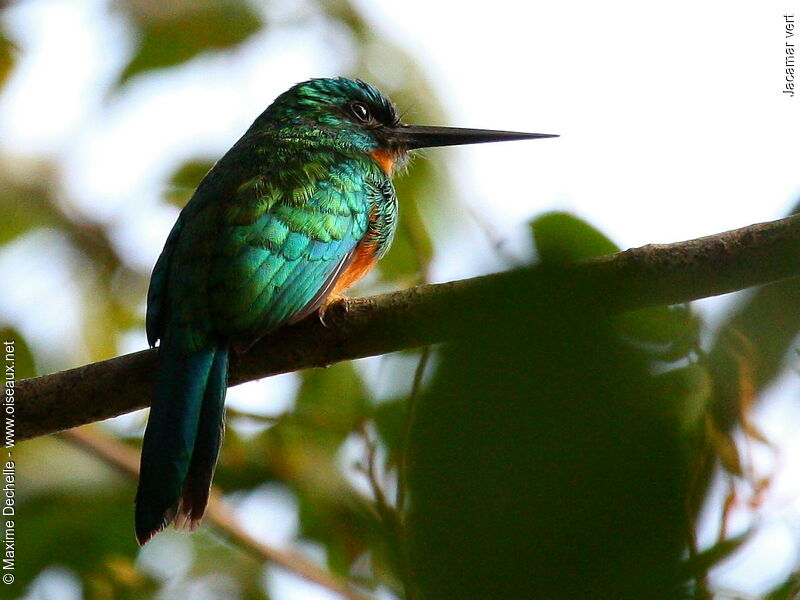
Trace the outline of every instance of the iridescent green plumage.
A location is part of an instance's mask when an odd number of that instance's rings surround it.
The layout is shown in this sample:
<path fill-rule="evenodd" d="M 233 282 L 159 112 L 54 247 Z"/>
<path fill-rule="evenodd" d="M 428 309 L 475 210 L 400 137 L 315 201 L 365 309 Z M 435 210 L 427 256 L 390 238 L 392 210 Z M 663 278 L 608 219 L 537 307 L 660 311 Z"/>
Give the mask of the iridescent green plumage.
<path fill-rule="evenodd" d="M 342 267 L 370 227 L 370 215 L 373 211 L 382 218 L 377 225 L 376 254 L 379 259 L 391 243 L 396 222 L 397 202 L 389 177 L 368 154 L 377 145 L 363 136 L 341 131 L 327 131 L 311 120 L 304 126 L 297 120 L 298 111 L 288 111 L 284 106 L 305 97 L 312 88 L 315 98 L 325 98 L 317 88 L 329 89 L 333 82 L 347 86 L 351 93 L 370 89 L 346 80 L 323 80 L 300 85 L 277 100 L 205 178 L 179 218 L 155 270 L 149 296 L 148 333 L 151 344 L 170 330 L 163 327 L 168 312 L 175 343 L 184 351 L 196 351 L 220 335 L 246 346 L 307 308 L 325 282 Z M 338 120 L 331 127 L 341 128 Z"/>
<path fill-rule="evenodd" d="M 155 267 L 148 296 L 147 334 L 151 346 L 161 339 L 161 370 L 143 450 L 142 471 L 137 498 L 137 536 L 142 543 L 178 515 L 196 522 L 202 515 L 221 437 L 221 419 L 226 380 L 228 346 L 246 348 L 270 330 L 313 312 L 324 300 L 371 230 L 376 260 L 387 251 L 395 231 L 397 202 L 389 176 L 370 155 L 379 142 L 353 125 L 342 107 L 355 100 L 369 103 L 387 124 L 397 123 L 394 108 L 377 91 L 360 82 L 338 79 L 306 82 L 281 95 L 206 176 L 180 216 Z"/>
<path fill-rule="evenodd" d="M 333 291 L 357 281 L 389 248 L 397 226 L 397 202 L 391 180 L 392 166 L 412 148 L 543 136 L 532 134 L 408 126 L 400 124 L 392 102 L 364 82 L 339 78 L 311 80 L 297 85 L 278 97 L 205 177 L 174 226 L 154 270 L 148 295 L 147 334 L 151 346 L 160 340 L 160 367 L 142 452 L 141 472 L 136 501 L 136 532 L 140 544 L 174 520 L 196 526 L 204 511 L 221 441 L 229 348 L 244 350 L 269 331 L 313 313 Z"/>

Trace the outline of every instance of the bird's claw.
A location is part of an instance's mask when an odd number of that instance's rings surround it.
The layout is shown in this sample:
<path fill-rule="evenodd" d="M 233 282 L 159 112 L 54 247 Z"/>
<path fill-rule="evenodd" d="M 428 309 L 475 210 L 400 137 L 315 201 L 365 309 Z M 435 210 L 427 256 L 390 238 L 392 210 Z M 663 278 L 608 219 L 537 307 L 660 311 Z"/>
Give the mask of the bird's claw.
<path fill-rule="evenodd" d="M 329 297 L 319 309 L 319 319 L 323 326 L 327 328 L 331 326 L 327 323 L 325 319 L 328 313 L 335 307 L 345 313 L 349 310 L 348 302 L 345 296 L 336 294 L 338 295 Z"/>

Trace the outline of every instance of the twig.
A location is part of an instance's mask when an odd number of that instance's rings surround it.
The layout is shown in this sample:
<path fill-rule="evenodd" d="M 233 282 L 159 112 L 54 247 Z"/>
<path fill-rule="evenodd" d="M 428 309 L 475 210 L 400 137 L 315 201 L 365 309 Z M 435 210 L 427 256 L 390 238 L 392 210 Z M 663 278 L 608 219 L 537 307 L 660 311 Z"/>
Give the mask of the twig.
<path fill-rule="evenodd" d="M 262 415 L 237 409 L 230 406 L 226 406 L 226 415 L 228 419 L 235 418 L 247 419 L 271 425 L 280 422 L 285 416 L 284 414 L 268 415 Z"/>
<path fill-rule="evenodd" d="M 406 536 L 402 515 L 397 508 L 390 504 L 383 490 L 380 480 L 377 463 L 377 440 L 371 435 L 366 424 L 362 424 L 360 432 L 366 443 L 366 465 L 361 468 L 369 482 L 374 499 L 377 512 L 386 534 L 388 548 L 393 557 L 398 572 L 402 581 L 406 596 L 410 600 L 414 600 L 418 597 L 410 571 L 410 564 L 407 553 Z"/>
<path fill-rule="evenodd" d="M 361 470 L 367 478 L 375 501 L 378 513 L 388 527 L 392 528 L 397 521 L 397 517 L 395 509 L 389 504 L 379 479 L 377 463 L 377 442 L 370 434 L 366 423 L 362 423 L 359 430 L 364 440 L 366 447 L 366 465 L 362 466 Z"/>
<path fill-rule="evenodd" d="M 552 281 L 552 271 L 532 268 L 443 284 L 420 286 L 389 294 L 344 300 L 332 305 L 326 314 L 326 325 L 313 318 L 275 332 L 232 361 L 230 385 L 286 372 L 441 342 L 463 334 L 472 323 L 451 317 L 457 310 L 468 314 L 471 307 L 494 302 L 500 289 L 513 290 L 525 286 L 532 302 L 544 303 L 546 298 L 537 298 L 536 288 Z M 559 283 L 601 315 L 651 306 L 682 303 L 800 275 L 800 215 L 698 239 L 669 245 L 650 245 L 563 268 Z M 152 390 L 156 352 L 150 350 L 18 382 L 16 400 L 18 441 L 122 414 L 146 406 Z"/>
<path fill-rule="evenodd" d="M 398 473 L 397 496 L 396 501 L 398 511 L 403 514 L 405 506 L 406 495 L 407 477 L 408 451 L 407 451 L 410 434 L 413 428 L 416 417 L 416 412 L 424 375 L 431 353 L 431 346 L 425 346 L 422 350 L 415 372 L 411 393 L 408 399 L 406 409 L 406 416 L 402 443 L 401 454 L 398 467 Z"/>
<path fill-rule="evenodd" d="M 462 202 L 462 205 L 465 209 L 467 213 L 481 231 L 492 248 L 499 258 L 508 265 L 518 267 L 524 264 L 520 258 L 507 251 L 505 247 L 508 242 L 497 231 L 493 224 L 489 220 L 484 218 L 472 205 L 466 202 Z"/>
<path fill-rule="evenodd" d="M 356 590 L 344 580 L 323 570 L 296 553 L 275 548 L 258 541 L 239 525 L 231 509 L 221 499 L 217 490 L 212 488 L 207 510 L 207 519 L 218 529 L 243 548 L 261 560 L 273 562 L 349 600 L 369 600 L 369 597 Z M 64 440 L 85 450 L 134 479 L 138 477 L 139 467 L 138 452 L 109 436 L 101 434 L 95 430 L 80 428 L 63 432 L 59 434 Z"/>

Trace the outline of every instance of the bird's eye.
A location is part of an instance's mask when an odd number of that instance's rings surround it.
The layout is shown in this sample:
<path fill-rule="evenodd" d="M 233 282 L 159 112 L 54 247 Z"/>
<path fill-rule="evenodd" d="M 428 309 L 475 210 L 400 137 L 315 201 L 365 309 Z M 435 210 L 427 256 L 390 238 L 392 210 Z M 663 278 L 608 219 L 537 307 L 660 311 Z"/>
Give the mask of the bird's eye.
<path fill-rule="evenodd" d="M 371 117 L 370 111 L 368 107 L 365 103 L 356 101 L 351 103 L 349 107 L 352 114 L 358 121 L 365 122 L 369 121 Z"/>

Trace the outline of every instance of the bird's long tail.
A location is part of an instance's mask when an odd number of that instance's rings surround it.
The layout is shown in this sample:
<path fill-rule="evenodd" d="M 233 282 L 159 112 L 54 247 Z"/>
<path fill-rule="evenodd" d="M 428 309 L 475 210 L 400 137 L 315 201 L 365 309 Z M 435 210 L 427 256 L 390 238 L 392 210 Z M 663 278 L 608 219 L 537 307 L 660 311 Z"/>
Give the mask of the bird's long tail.
<path fill-rule="evenodd" d="M 135 516 L 137 539 L 142 546 L 156 533 L 175 521 L 177 526 L 196 529 L 203 515 L 208 499 L 210 485 L 217 460 L 224 430 L 224 403 L 227 384 L 228 360 L 228 348 L 215 347 L 189 355 L 181 354 L 162 344 L 159 353 L 160 367 L 153 401 L 143 442 Z"/>

